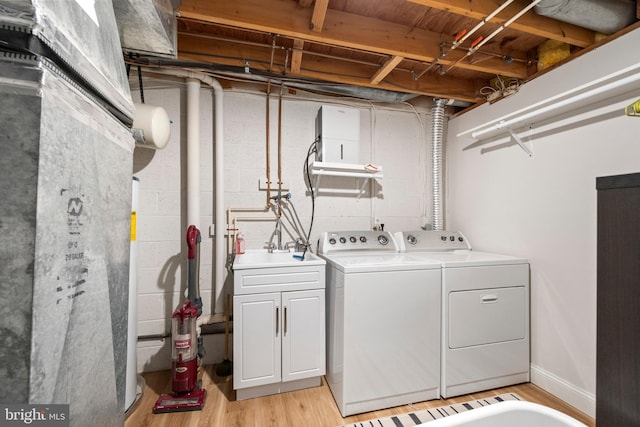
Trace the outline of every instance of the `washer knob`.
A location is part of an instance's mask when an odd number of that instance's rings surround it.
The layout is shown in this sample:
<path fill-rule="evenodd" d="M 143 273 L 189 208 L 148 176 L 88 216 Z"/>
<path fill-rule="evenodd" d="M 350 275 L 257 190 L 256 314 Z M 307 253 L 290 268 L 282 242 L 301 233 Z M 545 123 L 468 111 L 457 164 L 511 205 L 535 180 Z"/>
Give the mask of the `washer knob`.
<path fill-rule="evenodd" d="M 339 239 L 340 243 L 344 244 L 345 242 L 346 244 L 346 238 L 344 237 L 340 237 Z"/>
<path fill-rule="evenodd" d="M 356 237 L 354 236 L 350 236 L 349 240 L 350 240 L 351 243 L 356 243 L 357 241 Z"/>
<path fill-rule="evenodd" d="M 417 244 L 417 238 L 413 235 L 409 235 L 408 237 L 407 235 L 407 240 L 410 244 L 415 245 Z"/>
<path fill-rule="evenodd" d="M 446 241 L 447 239 L 447 237 L 443 235 L 442 234 L 441 239 L 442 241 Z"/>
<path fill-rule="evenodd" d="M 455 236 L 451 235 L 449 238 L 450 241 L 454 242 L 455 240 Z"/>
<path fill-rule="evenodd" d="M 365 243 L 367 242 L 367 240 L 366 236 L 360 236 L 360 242 Z"/>
<path fill-rule="evenodd" d="M 331 245 L 335 245 L 336 244 L 336 240 L 335 238 L 331 238 L 330 237 L 329 242 Z"/>
<path fill-rule="evenodd" d="M 383 235 L 379 235 L 378 238 L 378 242 L 382 245 L 387 245 L 389 241 L 387 237 Z"/>

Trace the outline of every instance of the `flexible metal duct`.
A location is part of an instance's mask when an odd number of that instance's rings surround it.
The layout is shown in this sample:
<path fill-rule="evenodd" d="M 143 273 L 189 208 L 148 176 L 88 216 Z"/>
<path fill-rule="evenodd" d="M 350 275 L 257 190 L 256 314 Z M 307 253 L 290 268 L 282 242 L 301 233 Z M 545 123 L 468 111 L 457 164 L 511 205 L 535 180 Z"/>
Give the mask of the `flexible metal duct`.
<path fill-rule="evenodd" d="M 442 198 L 443 156 L 444 143 L 445 121 L 445 107 L 447 104 L 447 99 L 434 99 L 431 118 L 432 122 L 432 187 L 433 191 L 432 196 L 432 226 L 434 230 L 444 230 L 443 205 Z"/>
<path fill-rule="evenodd" d="M 636 18 L 636 0 L 542 0 L 535 8 L 535 12 L 541 15 L 586 28 L 606 34 L 611 34 L 635 22 Z"/>

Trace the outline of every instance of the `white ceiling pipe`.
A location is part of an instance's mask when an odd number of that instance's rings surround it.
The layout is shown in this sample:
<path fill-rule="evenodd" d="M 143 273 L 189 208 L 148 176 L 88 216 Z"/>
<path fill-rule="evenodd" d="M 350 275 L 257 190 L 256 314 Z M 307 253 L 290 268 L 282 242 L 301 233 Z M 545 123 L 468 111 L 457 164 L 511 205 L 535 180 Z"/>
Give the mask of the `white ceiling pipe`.
<path fill-rule="evenodd" d="M 187 78 L 187 83 L 187 226 L 194 225 L 200 230 L 200 128 L 200 80 L 191 78 Z"/>
<path fill-rule="evenodd" d="M 496 30 L 484 39 L 477 39 L 480 40 L 477 44 L 472 44 L 466 55 L 460 58 L 451 64 L 449 66 L 445 71 L 445 73 L 449 71 L 454 68 L 457 64 L 466 58 L 472 55 L 477 51 L 485 44 L 510 25 L 516 20 L 526 13 L 542 0 L 533 0 L 532 2 L 511 18 L 504 23 L 499 26 Z"/>
<path fill-rule="evenodd" d="M 510 4 L 515 0 L 507 0 L 490 14 L 481 20 L 473 29 L 468 32 L 459 40 L 454 42 L 452 48 L 449 50 L 452 51 L 460 45 L 468 38 L 488 22 Z"/>
<path fill-rule="evenodd" d="M 533 0 L 532 2 L 511 18 L 503 24 L 491 34 L 480 42 L 479 44 L 472 48 L 473 52 L 477 51 L 481 47 L 510 25 L 516 20 L 526 13 L 542 0 Z"/>
<path fill-rule="evenodd" d="M 212 309 L 214 313 L 224 313 L 224 300 L 221 296 L 224 283 L 224 267 L 226 255 L 225 250 L 225 228 L 224 203 L 224 138 L 223 115 L 223 88 L 217 80 L 206 74 L 182 69 L 166 69 L 146 68 L 147 72 L 198 80 L 202 83 L 212 88 L 214 92 L 214 117 L 215 135 L 214 139 L 215 161 L 214 171 L 215 175 L 215 241 L 214 264 L 215 268 L 214 291 Z"/>

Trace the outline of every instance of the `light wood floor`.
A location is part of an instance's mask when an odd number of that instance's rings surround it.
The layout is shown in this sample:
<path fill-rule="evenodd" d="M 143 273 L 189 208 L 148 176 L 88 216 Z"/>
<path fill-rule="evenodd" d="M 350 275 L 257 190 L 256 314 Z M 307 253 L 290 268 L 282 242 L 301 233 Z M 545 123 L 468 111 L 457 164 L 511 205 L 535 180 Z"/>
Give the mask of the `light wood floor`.
<path fill-rule="evenodd" d="M 207 426 L 242 427 L 303 427 L 335 427 L 348 423 L 399 414 L 511 392 L 516 393 L 525 400 L 542 404 L 566 413 L 591 427 L 595 427 L 595 421 L 579 411 L 532 384 L 524 384 L 443 400 L 433 400 L 342 418 L 324 379 L 321 386 L 304 390 L 242 401 L 235 401 L 235 393 L 232 389 L 232 377 L 218 377 L 215 373 L 215 365 L 204 366 L 202 374 L 202 385 L 208 391 L 204 408 L 200 411 L 164 414 L 152 414 L 152 408 L 159 394 L 170 392 L 170 370 L 144 374 L 146 387 L 142 397 L 134 406 L 126 418 L 125 427 L 203 427 Z"/>

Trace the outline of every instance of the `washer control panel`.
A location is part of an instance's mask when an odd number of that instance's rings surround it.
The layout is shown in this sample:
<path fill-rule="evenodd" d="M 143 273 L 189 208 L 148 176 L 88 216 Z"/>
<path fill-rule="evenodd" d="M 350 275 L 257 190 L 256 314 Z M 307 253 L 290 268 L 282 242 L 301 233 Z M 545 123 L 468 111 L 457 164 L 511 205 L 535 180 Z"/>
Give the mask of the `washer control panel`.
<path fill-rule="evenodd" d="M 420 231 L 402 232 L 395 233 L 394 237 L 398 243 L 401 252 L 420 251 L 439 251 L 462 250 L 470 250 L 471 246 L 461 232 L 457 231 L 432 231 L 418 230 Z"/>
<path fill-rule="evenodd" d="M 388 232 L 380 231 L 341 231 L 337 232 L 326 232 L 321 234 L 319 242 L 318 254 L 326 254 L 332 252 L 359 251 L 375 251 L 398 252 L 398 248 L 392 234 Z"/>

